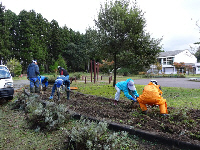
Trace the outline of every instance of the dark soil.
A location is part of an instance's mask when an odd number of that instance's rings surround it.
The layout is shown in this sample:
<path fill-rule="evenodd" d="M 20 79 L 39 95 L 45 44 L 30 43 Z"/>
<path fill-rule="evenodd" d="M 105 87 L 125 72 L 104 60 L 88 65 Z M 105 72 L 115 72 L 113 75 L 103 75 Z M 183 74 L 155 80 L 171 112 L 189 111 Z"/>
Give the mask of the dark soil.
<path fill-rule="evenodd" d="M 66 94 L 64 93 L 61 94 L 61 103 L 66 104 L 70 111 L 72 111 L 87 117 L 95 118 L 99 120 L 105 119 L 110 123 L 116 123 L 125 125 L 129 125 L 134 127 L 134 129 L 139 129 L 154 133 L 164 137 L 189 143 L 200 146 L 200 110 L 192 109 L 184 108 L 186 109 L 180 109 L 168 107 L 169 116 L 165 117 L 161 116 L 158 107 L 149 107 L 146 115 L 142 113 L 138 103 L 132 104 L 131 101 L 125 100 L 120 100 L 117 105 L 114 105 L 114 100 L 106 98 L 89 95 L 85 95 L 81 93 L 75 91 L 71 91 L 70 96 L 70 100 L 66 100 Z M 46 91 L 42 92 L 41 96 L 43 100 L 48 100 L 51 92 L 50 88 Z M 57 95 L 54 96 L 54 101 L 57 101 Z"/>

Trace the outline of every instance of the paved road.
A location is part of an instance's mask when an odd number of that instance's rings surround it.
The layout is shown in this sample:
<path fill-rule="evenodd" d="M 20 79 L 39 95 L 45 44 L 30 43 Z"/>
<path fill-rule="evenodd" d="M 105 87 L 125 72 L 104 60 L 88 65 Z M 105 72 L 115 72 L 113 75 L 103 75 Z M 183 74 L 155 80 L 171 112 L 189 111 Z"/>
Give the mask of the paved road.
<path fill-rule="evenodd" d="M 159 85 L 161 85 L 163 87 L 179 87 L 196 89 L 200 89 L 200 82 L 190 81 L 189 78 L 151 78 L 157 81 Z M 136 84 L 143 85 L 147 85 L 150 81 L 152 79 L 135 79 L 135 80 L 133 79 L 135 83 Z M 198 79 L 197 81 L 199 81 Z"/>
<path fill-rule="evenodd" d="M 26 86 L 24 85 L 29 85 L 30 83 L 30 81 L 28 80 L 14 80 L 13 82 L 14 86 L 14 90 L 21 89 L 19 88 Z"/>
<path fill-rule="evenodd" d="M 189 88 L 200 89 L 200 82 L 191 81 L 187 78 L 155 78 L 156 81 L 157 79 L 158 84 L 162 86 L 163 87 L 178 87 Z M 30 85 L 29 80 L 14 80 L 14 89 L 16 90 L 26 85 Z M 133 79 L 135 83 L 136 84 L 143 85 L 147 85 L 150 81 L 152 79 L 134 79 L 133 77 Z"/>

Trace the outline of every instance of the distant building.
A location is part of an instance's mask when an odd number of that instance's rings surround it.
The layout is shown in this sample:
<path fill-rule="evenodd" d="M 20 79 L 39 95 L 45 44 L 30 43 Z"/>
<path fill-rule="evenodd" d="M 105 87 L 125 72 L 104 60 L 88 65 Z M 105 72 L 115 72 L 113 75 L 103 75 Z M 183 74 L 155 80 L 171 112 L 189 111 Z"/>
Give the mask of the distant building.
<path fill-rule="evenodd" d="M 196 74 L 200 74 L 200 63 L 195 63 L 195 70 Z"/>
<path fill-rule="evenodd" d="M 173 67 L 174 62 L 175 62 L 179 63 L 184 62 L 186 66 L 189 65 L 191 65 L 193 68 L 193 72 L 197 74 L 200 74 L 200 63 L 197 63 L 197 58 L 187 50 L 174 50 L 176 51 L 171 51 L 161 52 L 157 58 L 158 62 L 162 65 L 162 69 L 159 73 L 172 74 L 177 74 L 177 70 L 176 69 L 174 65 Z M 152 65 L 150 70 L 147 72 L 154 72 L 153 70 L 157 69 L 155 65 Z M 182 72 L 183 72 L 183 69 L 179 71 Z"/>

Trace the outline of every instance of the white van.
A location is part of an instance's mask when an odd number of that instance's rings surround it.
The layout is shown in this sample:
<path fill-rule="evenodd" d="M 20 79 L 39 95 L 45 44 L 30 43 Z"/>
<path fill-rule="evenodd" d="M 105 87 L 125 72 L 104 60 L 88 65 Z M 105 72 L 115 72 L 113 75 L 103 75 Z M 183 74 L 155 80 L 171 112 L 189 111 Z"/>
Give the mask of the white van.
<path fill-rule="evenodd" d="M 14 91 L 13 84 L 13 80 L 10 72 L 8 68 L 4 65 L 0 65 L 0 98 L 5 98 L 9 100 L 12 100 L 13 99 Z"/>

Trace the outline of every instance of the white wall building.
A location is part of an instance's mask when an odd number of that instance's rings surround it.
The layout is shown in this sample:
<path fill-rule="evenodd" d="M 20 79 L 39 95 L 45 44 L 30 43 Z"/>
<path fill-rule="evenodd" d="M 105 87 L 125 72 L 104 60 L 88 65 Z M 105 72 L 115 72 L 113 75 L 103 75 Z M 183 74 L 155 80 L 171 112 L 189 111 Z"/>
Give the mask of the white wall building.
<path fill-rule="evenodd" d="M 196 73 L 200 73 L 200 63 L 197 63 L 197 58 L 187 50 L 174 50 L 176 51 L 171 51 L 161 52 L 157 58 L 159 63 L 162 64 L 162 71 L 159 73 L 172 74 L 177 74 L 177 70 L 176 70 L 175 66 L 173 66 L 174 61 L 175 62 L 179 63 L 184 62 L 186 66 L 187 65 L 192 65 L 193 68 Z M 181 71 L 183 71 L 182 69 Z"/>
<path fill-rule="evenodd" d="M 200 63 L 195 63 L 195 66 L 196 74 L 200 74 Z"/>

